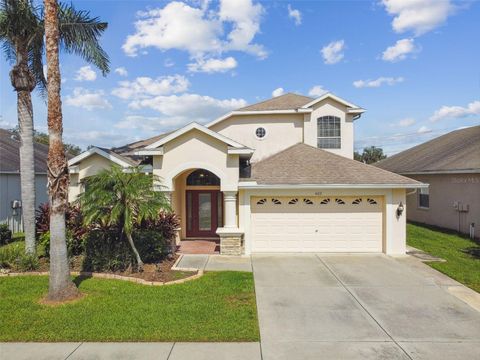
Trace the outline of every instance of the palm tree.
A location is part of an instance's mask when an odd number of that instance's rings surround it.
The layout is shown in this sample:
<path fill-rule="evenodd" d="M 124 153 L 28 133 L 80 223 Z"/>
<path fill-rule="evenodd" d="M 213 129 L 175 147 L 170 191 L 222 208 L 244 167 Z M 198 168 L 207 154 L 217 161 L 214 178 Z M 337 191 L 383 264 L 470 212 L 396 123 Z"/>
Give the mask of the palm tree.
<path fill-rule="evenodd" d="M 42 96 L 45 92 L 46 82 L 43 71 L 44 37 L 45 31 L 41 8 L 34 5 L 32 0 L 0 0 L 0 38 L 7 60 L 14 64 L 10 73 L 11 82 L 14 89 L 17 93 L 17 108 L 20 138 L 21 142 L 20 155 L 21 188 L 22 206 L 25 235 L 26 253 L 35 254 L 35 185 L 33 139 L 33 110 L 31 98 L 31 92 L 38 86 Z M 98 39 L 107 27 L 106 23 L 100 22 L 98 18 L 92 18 L 87 11 L 78 11 L 71 5 L 60 5 L 58 9 L 58 23 L 60 42 L 65 52 L 77 54 L 100 69 L 104 75 L 109 71 L 109 63 L 108 56 L 99 44 Z"/>
<path fill-rule="evenodd" d="M 78 291 L 71 280 L 67 253 L 65 213 L 68 202 L 68 167 L 62 137 L 63 128 L 62 123 L 61 94 L 60 96 L 61 81 L 59 63 L 59 40 L 58 5 L 56 0 L 45 0 L 45 27 L 47 70 L 48 116 L 49 147 L 47 164 L 48 168 L 48 188 L 50 204 L 50 270 L 48 299 L 58 301 L 69 299 L 78 295 Z"/>
<path fill-rule="evenodd" d="M 154 190 L 153 183 L 159 184 L 161 180 L 157 176 L 144 174 L 139 167 L 130 168 L 126 171 L 116 165 L 96 175 L 89 177 L 86 181 L 85 191 L 78 198 L 86 224 L 99 223 L 107 225 L 118 225 L 122 231 L 122 236 L 125 235 L 135 256 L 139 271 L 143 269 L 143 262 L 140 255 L 135 246 L 132 234 L 135 225 L 139 225 L 144 220 L 153 220 L 157 219 L 161 211 L 171 211 L 169 200 L 164 192 Z"/>

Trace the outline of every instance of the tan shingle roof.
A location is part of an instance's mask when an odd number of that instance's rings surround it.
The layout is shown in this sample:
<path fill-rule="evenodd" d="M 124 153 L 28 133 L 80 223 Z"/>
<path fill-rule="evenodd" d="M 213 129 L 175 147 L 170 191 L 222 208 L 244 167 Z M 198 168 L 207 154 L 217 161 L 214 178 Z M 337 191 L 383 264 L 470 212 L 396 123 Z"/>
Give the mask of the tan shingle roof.
<path fill-rule="evenodd" d="M 307 104 L 315 99 L 305 96 L 292 93 L 289 93 L 264 101 L 241 108 L 236 111 L 260 111 L 283 110 L 288 110 L 297 109 Z"/>
<path fill-rule="evenodd" d="M 314 184 L 325 185 L 330 184 L 347 185 L 351 184 L 356 185 L 382 184 L 401 185 L 420 185 L 418 181 L 343 157 L 305 144 L 297 144 L 270 157 L 252 165 L 251 180 L 256 180 L 258 184 Z"/>
<path fill-rule="evenodd" d="M 377 167 L 402 174 L 422 172 L 465 171 L 480 171 L 480 126 L 475 126 L 451 132 L 439 137 L 392 156 L 376 164 Z"/>
<path fill-rule="evenodd" d="M 118 154 L 121 154 L 126 156 L 131 155 L 133 155 L 134 151 L 145 147 L 156 142 L 157 141 L 165 137 L 171 133 L 172 132 L 167 132 L 169 133 L 164 133 L 150 138 L 134 142 L 120 147 L 110 149 Z"/>

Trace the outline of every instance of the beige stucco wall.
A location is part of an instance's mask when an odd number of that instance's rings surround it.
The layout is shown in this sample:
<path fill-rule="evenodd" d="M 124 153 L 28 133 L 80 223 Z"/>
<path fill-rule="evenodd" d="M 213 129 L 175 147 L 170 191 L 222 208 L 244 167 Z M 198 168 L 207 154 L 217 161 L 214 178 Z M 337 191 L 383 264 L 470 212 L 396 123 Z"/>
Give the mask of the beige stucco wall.
<path fill-rule="evenodd" d="M 77 174 L 70 174 L 69 201 L 74 201 L 81 191 L 82 191 L 81 182 L 84 178 L 94 175 L 105 169 L 110 168 L 114 163 L 104 157 L 97 154 L 94 154 L 81 161 L 78 165 L 78 169 L 79 169 Z"/>
<path fill-rule="evenodd" d="M 353 116 L 348 114 L 347 113 L 347 107 L 329 98 L 328 98 L 314 105 L 312 113 L 305 115 L 304 136 L 304 142 L 309 145 L 317 147 L 317 119 L 322 116 L 326 116 L 330 115 L 339 117 L 341 120 L 341 149 L 323 149 L 333 153 L 353 159 L 354 143 L 354 135 Z"/>
<path fill-rule="evenodd" d="M 176 191 L 174 179 L 180 174 L 187 170 L 200 168 L 209 170 L 221 179 L 221 191 L 236 191 L 238 186 L 239 172 L 239 155 L 228 155 L 228 145 L 214 138 L 209 135 L 194 129 L 174 139 L 163 146 L 164 152 L 164 156 L 153 156 L 153 173 L 161 178 L 166 191 Z"/>
<path fill-rule="evenodd" d="M 406 248 L 406 216 L 405 211 L 401 217 L 397 217 L 396 211 L 401 201 L 405 206 L 405 189 L 310 189 L 306 190 L 254 189 L 239 189 L 239 227 L 245 231 L 244 235 L 245 239 L 245 254 L 250 254 L 252 247 L 251 210 L 251 197 L 258 196 L 362 196 L 382 196 L 384 200 L 383 242 L 382 246 L 383 252 L 389 255 L 404 255 Z M 407 205 L 404 209 L 407 210 Z"/>
<path fill-rule="evenodd" d="M 480 174 L 448 174 L 426 175 L 410 175 L 408 176 L 422 182 L 429 184 L 429 195 L 430 209 L 422 209 L 418 207 L 418 196 L 417 192 L 407 197 L 407 203 L 409 207 L 408 216 L 408 220 L 424 223 L 463 232 L 469 234 L 469 224 L 473 222 L 476 227 L 476 236 L 480 236 Z M 469 205 L 469 211 L 460 213 L 453 206 L 455 201 Z"/>
<path fill-rule="evenodd" d="M 210 127 L 210 129 L 255 150 L 255 151 L 250 161 L 255 162 L 261 160 L 291 146 L 303 141 L 303 114 L 271 114 L 267 115 L 250 115 L 234 116 Z M 264 127 L 266 130 L 266 135 L 263 139 L 258 139 L 255 134 L 255 130 L 259 127 Z"/>

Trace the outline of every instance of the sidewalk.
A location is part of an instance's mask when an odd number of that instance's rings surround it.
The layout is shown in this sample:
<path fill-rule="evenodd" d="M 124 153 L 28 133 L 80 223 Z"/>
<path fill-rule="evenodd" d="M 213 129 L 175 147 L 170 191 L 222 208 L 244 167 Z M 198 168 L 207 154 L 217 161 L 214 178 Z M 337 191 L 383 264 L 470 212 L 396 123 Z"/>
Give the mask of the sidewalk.
<path fill-rule="evenodd" d="M 252 272 L 251 256 L 233 256 L 219 255 L 197 254 L 183 254 L 177 261 L 173 269 L 178 270 L 192 271 L 192 270 L 215 271 L 239 271 Z"/>
<path fill-rule="evenodd" d="M 132 359 L 139 360 L 188 360 L 192 359 L 199 360 L 261 360 L 260 343 L 248 343 L 88 343 L 0 343 L 0 359 L 10 360 L 94 360 L 98 359 L 117 360 L 128 360 Z"/>

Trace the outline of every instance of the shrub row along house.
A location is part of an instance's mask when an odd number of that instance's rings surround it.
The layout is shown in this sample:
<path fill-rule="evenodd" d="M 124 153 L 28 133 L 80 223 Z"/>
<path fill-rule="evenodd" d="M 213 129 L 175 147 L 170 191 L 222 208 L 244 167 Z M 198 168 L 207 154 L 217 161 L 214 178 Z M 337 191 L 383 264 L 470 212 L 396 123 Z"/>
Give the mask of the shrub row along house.
<path fill-rule="evenodd" d="M 471 127 L 454 131 L 402 152 L 380 162 L 375 165 L 383 169 L 395 172 L 429 184 L 429 188 L 422 188 L 415 192 L 410 192 L 407 197 L 408 215 L 409 220 L 445 228 L 468 234 L 477 238 L 480 236 L 480 126 Z"/>
<path fill-rule="evenodd" d="M 233 111 L 205 125 L 191 123 L 175 131 L 113 149 L 94 147 L 69 161 L 71 183 L 69 195 L 72 202 L 82 190 L 82 180 L 114 164 L 126 168 L 142 164 L 145 172 L 157 175 L 163 179 L 158 190 L 168 192 L 173 209 L 181 219 L 180 239 L 200 239 L 220 237 L 221 254 L 246 254 L 266 252 L 365 252 L 395 254 L 405 254 L 406 240 L 406 189 L 426 188 L 424 183 L 353 160 L 354 124 L 366 110 L 330 93 L 315 99 L 295 94 L 287 94 Z"/>

